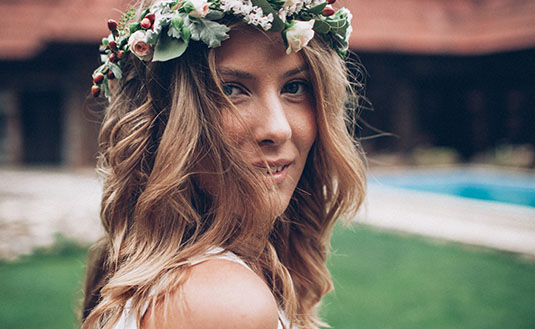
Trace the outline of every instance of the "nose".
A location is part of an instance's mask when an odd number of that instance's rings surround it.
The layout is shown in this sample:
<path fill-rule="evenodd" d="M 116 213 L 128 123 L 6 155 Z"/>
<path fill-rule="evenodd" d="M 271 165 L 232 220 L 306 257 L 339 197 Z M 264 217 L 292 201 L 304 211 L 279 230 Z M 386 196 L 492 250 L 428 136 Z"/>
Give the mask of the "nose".
<path fill-rule="evenodd" d="M 278 94 L 274 95 L 273 94 L 262 98 L 260 106 L 261 108 L 257 117 L 257 124 L 254 131 L 254 137 L 259 146 L 264 146 L 279 145 L 290 139 L 292 136 L 292 128 L 283 103 Z"/>

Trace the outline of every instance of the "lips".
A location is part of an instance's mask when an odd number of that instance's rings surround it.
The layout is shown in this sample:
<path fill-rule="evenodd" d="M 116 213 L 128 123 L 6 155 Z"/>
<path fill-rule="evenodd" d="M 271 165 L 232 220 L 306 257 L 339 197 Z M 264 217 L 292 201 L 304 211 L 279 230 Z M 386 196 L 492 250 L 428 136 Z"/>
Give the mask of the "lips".
<path fill-rule="evenodd" d="M 267 168 L 258 167 L 258 168 L 263 174 L 268 175 L 276 174 L 280 172 L 290 165 L 281 165 L 283 166 L 279 166 Z"/>
<path fill-rule="evenodd" d="M 266 168 L 266 163 L 262 162 L 258 162 L 253 164 L 262 174 L 272 177 L 277 176 L 281 176 L 292 163 L 291 161 L 278 161 L 274 162 L 267 162 L 267 166 Z"/>

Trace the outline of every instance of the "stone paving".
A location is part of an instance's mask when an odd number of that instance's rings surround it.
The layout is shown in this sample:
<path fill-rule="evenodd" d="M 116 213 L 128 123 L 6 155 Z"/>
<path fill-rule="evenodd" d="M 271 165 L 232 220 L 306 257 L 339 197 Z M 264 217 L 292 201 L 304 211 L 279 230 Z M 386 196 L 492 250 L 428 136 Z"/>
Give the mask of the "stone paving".
<path fill-rule="evenodd" d="M 19 255 L 31 253 L 33 249 L 48 247 L 52 245 L 59 234 L 66 238 L 71 239 L 84 243 L 90 243 L 96 240 L 102 233 L 99 218 L 99 207 L 101 188 L 94 170 L 67 171 L 56 169 L 20 169 L 0 168 L 0 259 L 13 259 Z"/>
<path fill-rule="evenodd" d="M 59 234 L 66 238 L 88 244 L 96 240 L 102 233 L 99 218 L 99 209 L 101 185 L 94 170 L 90 169 L 72 171 L 56 169 L 20 169 L 0 168 L 0 259 L 13 259 L 19 255 L 31 253 L 33 249 L 51 246 Z M 501 205 L 407 191 L 375 186 L 371 186 L 369 190 L 367 200 L 356 220 L 366 224 L 443 239 L 504 250 L 535 256 L 535 208 Z"/>

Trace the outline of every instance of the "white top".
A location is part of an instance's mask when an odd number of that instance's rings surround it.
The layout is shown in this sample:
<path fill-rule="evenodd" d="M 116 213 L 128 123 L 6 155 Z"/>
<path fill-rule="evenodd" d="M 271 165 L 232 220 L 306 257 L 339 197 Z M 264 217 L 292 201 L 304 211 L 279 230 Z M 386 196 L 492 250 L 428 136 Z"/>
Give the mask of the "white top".
<path fill-rule="evenodd" d="M 212 259 L 219 259 L 228 260 L 242 265 L 251 271 L 253 270 L 240 258 L 235 254 L 229 251 L 225 251 L 219 247 L 215 247 L 210 249 L 207 253 L 197 258 L 191 260 L 190 263 L 192 266 Z M 114 329 L 138 329 L 135 314 L 131 310 L 132 299 L 129 299 L 126 303 L 121 316 L 113 328 Z M 283 311 L 279 309 L 279 318 L 278 329 L 289 328 L 289 323 Z M 148 302 L 143 309 L 143 314 L 145 313 L 149 306 Z M 283 328 L 283 326 L 281 322 L 285 323 Z"/>

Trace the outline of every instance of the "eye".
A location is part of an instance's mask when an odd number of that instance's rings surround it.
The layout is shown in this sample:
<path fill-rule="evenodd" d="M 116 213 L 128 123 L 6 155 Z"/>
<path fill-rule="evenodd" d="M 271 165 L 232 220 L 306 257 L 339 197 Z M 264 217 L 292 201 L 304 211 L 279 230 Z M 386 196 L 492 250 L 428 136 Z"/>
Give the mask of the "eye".
<path fill-rule="evenodd" d="M 295 81 L 292 81 L 286 84 L 282 89 L 282 93 L 286 93 L 294 95 L 301 95 L 308 91 L 309 90 L 309 86 L 308 82 L 299 80 Z"/>
<path fill-rule="evenodd" d="M 222 86 L 223 92 L 224 92 L 226 96 L 230 97 L 238 95 L 243 94 L 243 90 L 239 86 L 232 84 L 225 84 Z"/>

